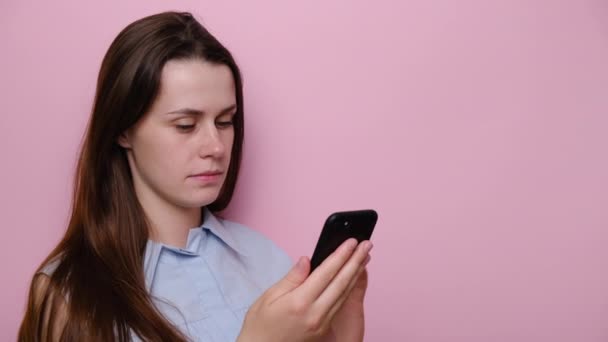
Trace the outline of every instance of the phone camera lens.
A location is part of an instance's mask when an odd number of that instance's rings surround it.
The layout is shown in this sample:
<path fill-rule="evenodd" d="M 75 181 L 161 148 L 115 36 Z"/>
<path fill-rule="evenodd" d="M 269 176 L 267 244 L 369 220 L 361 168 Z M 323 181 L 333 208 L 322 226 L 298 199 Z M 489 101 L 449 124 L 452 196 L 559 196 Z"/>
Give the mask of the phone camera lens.
<path fill-rule="evenodd" d="M 349 226 L 349 221 L 344 221 L 344 225 L 345 227 Z"/>

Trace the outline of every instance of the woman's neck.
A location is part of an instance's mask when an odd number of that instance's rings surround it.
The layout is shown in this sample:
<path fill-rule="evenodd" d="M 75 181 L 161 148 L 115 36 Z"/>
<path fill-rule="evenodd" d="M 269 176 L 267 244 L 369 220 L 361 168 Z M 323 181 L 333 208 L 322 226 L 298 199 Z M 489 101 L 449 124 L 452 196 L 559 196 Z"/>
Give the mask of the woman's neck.
<path fill-rule="evenodd" d="M 145 212 L 150 221 L 150 239 L 159 242 L 172 246 L 182 248 L 186 246 L 189 232 L 192 228 L 197 227 L 201 224 L 202 212 L 200 208 L 173 208 L 174 211 L 165 209 L 160 216 L 158 210 L 151 210 L 151 213 Z"/>
<path fill-rule="evenodd" d="M 192 228 L 200 226 L 202 222 L 202 211 L 200 207 L 186 208 L 173 205 L 158 196 L 158 195 L 144 190 L 145 193 L 136 190 L 137 196 L 149 221 L 150 225 L 149 229 L 150 239 L 156 241 L 180 248 L 186 247 L 189 232 Z"/>

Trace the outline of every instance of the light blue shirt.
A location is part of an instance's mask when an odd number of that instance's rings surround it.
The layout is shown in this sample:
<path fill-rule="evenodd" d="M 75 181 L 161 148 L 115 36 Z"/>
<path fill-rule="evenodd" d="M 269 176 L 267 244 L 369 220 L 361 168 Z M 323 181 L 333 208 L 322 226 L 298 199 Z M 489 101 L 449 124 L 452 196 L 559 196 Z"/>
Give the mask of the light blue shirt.
<path fill-rule="evenodd" d="M 203 224 L 199 227 L 190 229 L 185 248 L 178 248 L 148 240 L 144 260 L 144 272 L 147 287 L 161 313 L 194 341 L 224 342 L 235 341 L 241 329 L 245 315 L 251 304 L 266 290 L 286 275 L 292 265 L 292 261 L 287 254 L 262 234 L 240 224 L 216 217 L 205 207 L 203 213 Z"/>
<path fill-rule="evenodd" d="M 148 240 L 144 257 L 144 273 L 146 286 L 160 312 L 172 323 L 193 341 L 218 342 L 235 341 L 241 329 L 245 315 L 252 303 L 266 290 L 286 275 L 292 265 L 292 261 L 286 253 L 262 234 L 243 225 L 216 217 L 208 209 L 203 208 L 203 225 L 189 230 L 186 247 L 179 248 Z M 56 267 L 56 263 L 52 263 L 42 271 L 50 275 Z M 133 333 L 133 340 L 140 341 Z"/>

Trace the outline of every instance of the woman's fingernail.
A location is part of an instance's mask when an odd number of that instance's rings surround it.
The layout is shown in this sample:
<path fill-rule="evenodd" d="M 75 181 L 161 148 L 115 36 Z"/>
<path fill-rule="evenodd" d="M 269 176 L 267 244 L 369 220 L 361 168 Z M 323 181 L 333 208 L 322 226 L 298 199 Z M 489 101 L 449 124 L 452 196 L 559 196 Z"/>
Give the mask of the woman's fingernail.
<path fill-rule="evenodd" d="M 368 255 L 365 260 L 363 264 L 365 266 L 369 263 L 371 259 L 371 255 L 368 254 Z"/>
<path fill-rule="evenodd" d="M 305 269 L 305 257 L 300 257 L 296 265 L 296 268 L 301 271 Z"/>

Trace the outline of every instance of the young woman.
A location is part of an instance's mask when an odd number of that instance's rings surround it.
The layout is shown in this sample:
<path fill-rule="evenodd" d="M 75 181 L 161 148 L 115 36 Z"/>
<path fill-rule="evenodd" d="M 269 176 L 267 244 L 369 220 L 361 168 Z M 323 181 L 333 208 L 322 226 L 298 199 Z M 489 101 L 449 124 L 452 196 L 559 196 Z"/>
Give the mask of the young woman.
<path fill-rule="evenodd" d="M 66 234 L 58 245 L 43 262 L 33 278 L 25 315 L 19 333 L 19 341 L 235 341 L 361 341 L 363 337 L 363 300 L 367 282 L 366 264 L 369 260 L 370 242 L 347 241 L 311 274 L 309 260 L 303 256 L 292 268 L 290 257 L 264 236 L 244 226 L 215 216 L 230 203 L 238 175 L 244 133 L 244 107 L 240 72 L 231 54 L 188 13 L 166 12 L 142 18 L 127 26 L 113 41 L 102 62 L 91 116 L 77 167 L 71 216 Z"/>

